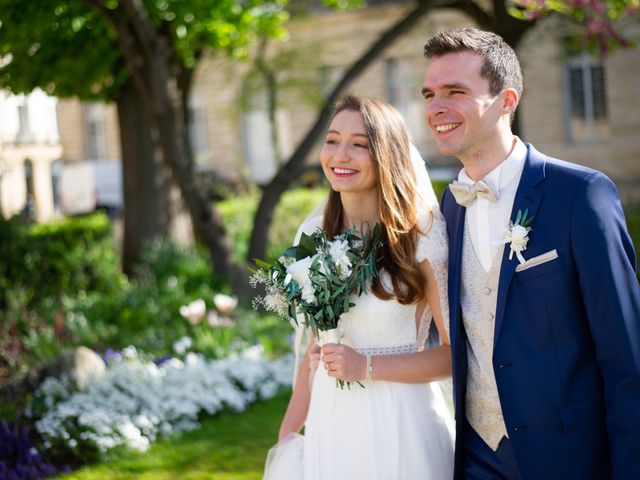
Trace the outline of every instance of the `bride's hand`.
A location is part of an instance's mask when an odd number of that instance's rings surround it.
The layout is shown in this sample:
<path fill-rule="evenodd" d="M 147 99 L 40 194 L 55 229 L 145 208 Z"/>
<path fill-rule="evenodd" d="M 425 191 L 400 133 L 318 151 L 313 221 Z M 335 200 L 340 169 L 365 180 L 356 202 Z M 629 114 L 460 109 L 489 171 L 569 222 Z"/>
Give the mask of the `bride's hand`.
<path fill-rule="evenodd" d="M 330 377 L 352 382 L 365 379 L 366 374 L 366 356 L 358 353 L 348 346 L 335 344 L 326 344 L 321 348 L 323 365 Z"/>

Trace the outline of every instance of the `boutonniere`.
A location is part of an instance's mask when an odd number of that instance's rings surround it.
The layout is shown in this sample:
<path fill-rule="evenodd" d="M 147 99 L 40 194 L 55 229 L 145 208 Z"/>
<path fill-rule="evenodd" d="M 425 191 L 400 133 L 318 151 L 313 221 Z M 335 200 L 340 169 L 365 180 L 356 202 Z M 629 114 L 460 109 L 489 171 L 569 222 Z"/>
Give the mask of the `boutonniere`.
<path fill-rule="evenodd" d="M 529 232 L 532 230 L 530 226 L 533 222 L 533 217 L 527 218 L 528 212 L 528 208 L 523 212 L 519 209 L 515 221 L 510 221 L 509 226 L 505 232 L 502 240 L 495 242 L 498 244 L 510 243 L 510 249 L 509 260 L 512 260 L 514 252 L 519 262 L 521 264 L 525 262 L 522 252 L 526 249 L 527 244 L 529 240 Z"/>

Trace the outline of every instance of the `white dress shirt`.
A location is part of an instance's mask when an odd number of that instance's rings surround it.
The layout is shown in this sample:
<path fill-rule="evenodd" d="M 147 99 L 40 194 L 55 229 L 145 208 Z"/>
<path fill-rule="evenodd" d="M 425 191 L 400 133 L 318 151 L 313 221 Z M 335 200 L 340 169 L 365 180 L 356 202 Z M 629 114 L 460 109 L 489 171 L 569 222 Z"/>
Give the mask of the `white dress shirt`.
<path fill-rule="evenodd" d="M 509 156 L 482 179 L 500 197 L 494 202 L 480 196 L 467 208 L 466 217 L 467 226 L 473 248 L 483 268 L 487 273 L 490 269 L 494 258 L 499 248 L 494 242 L 501 240 L 508 227 L 515 196 L 528 151 L 525 145 L 519 138 L 514 136 L 515 144 Z M 476 184 L 474 180 L 469 177 L 463 167 L 459 174 L 458 181 L 470 185 Z"/>

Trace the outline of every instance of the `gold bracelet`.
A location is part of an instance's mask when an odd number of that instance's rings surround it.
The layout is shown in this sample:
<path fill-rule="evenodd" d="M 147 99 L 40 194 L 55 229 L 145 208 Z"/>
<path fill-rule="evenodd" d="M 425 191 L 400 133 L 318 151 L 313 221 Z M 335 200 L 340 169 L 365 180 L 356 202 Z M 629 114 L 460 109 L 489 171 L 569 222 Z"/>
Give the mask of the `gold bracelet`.
<path fill-rule="evenodd" d="M 372 359 L 371 355 L 367 355 L 366 358 L 366 372 L 365 381 L 369 382 L 373 380 L 373 377 L 372 372 L 373 374 L 372 365 Z"/>

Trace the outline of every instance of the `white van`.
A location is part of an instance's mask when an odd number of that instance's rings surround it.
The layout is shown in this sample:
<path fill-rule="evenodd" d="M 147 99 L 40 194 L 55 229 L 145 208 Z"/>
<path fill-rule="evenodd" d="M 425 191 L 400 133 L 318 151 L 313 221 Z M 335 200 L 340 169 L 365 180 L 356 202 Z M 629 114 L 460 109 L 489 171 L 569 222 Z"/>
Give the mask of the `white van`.
<path fill-rule="evenodd" d="M 68 215 L 74 215 L 92 212 L 98 209 L 105 209 L 110 216 L 116 215 L 122 208 L 123 203 L 121 162 L 98 160 L 69 163 L 65 163 L 62 168 L 59 187 L 60 197 L 60 205 L 62 213 Z"/>

